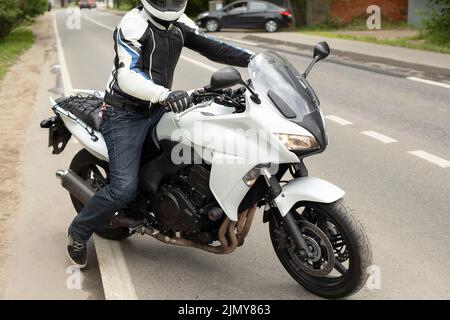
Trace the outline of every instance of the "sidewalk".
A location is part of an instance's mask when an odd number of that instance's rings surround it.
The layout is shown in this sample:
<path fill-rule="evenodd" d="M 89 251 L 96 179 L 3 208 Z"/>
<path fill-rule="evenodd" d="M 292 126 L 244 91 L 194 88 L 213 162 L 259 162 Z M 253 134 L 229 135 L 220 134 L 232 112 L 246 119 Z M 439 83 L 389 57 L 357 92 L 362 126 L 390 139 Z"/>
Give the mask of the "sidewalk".
<path fill-rule="evenodd" d="M 81 274 L 68 263 L 65 250 L 67 238 L 67 226 L 73 218 L 73 209 L 66 191 L 60 187 L 54 176 L 54 172 L 60 168 L 66 168 L 72 156 L 81 146 L 71 143 L 67 146 L 64 154 L 55 157 L 47 146 L 49 132 L 38 127 L 41 120 L 53 115 L 48 99 L 49 95 L 56 97 L 62 93 L 57 54 L 51 12 L 37 18 L 32 27 L 36 42 L 10 69 L 3 82 L 0 92 L 0 132 L 3 138 L 0 142 L 0 159 L 2 163 L 0 173 L 0 198 L 2 205 L 0 215 L 0 299 L 104 299 L 103 289 L 94 248 L 89 248 L 89 267 Z"/>
<path fill-rule="evenodd" d="M 429 72 L 450 76 L 450 55 L 426 51 L 383 45 L 355 41 L 315 36 L 291 32 L 278 32 L 276 33 L 256 33 L 245 36 L 244 39 L 269 43 L 285 45 L 301 49 L 310 49 L 317 43 L 321 41 L 327 41 L 331 49 L 332 54 L 343 56 L 347 56 L 370 61 L 390 64 L 398 66 L 422 70 Z"/>

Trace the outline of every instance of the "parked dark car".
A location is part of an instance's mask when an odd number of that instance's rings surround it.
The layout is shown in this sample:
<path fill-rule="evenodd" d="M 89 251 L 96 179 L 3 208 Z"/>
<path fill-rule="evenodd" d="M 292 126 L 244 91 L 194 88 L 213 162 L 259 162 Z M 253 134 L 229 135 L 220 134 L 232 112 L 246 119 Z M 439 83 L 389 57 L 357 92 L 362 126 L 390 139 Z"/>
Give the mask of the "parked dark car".
<path fill-rule="evenodd" d="M 220 31 L 221 28 L 263 28 L 268 32 L 274 32 L 284 27 L 290 27 L 292 24 L 292 14 L 286 9 L 266 1 L 256 1 L 251 0 L 247 1 L 237 1 L 230 4 L 217 11 L 201 13 L 195 20 L 198 26 L 204 28 L 209 32 L 215 32 Z"/>

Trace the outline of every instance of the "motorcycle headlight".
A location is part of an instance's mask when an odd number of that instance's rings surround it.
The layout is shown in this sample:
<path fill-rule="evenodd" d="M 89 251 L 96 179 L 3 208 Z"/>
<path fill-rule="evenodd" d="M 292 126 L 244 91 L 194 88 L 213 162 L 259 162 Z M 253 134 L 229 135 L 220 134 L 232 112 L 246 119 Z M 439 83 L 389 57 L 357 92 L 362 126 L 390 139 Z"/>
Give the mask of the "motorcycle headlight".
<path fill-rule="evenodd" d="M 319 145 L 314 137 L 309 136 L 297 135 L 279 133 L 275 133 L 275 135 L 279 140 L 287 149 L 291 151 L 306 150 L 312 150 L 319 149 Z"/>

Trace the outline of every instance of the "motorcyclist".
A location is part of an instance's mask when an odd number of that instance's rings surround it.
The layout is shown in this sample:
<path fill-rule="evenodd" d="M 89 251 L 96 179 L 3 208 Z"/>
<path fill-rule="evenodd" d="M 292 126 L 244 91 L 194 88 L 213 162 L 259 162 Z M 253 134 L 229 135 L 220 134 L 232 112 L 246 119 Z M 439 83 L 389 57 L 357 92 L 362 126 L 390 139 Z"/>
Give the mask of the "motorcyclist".
<path fill-rule="evenodd" d="M 108 149 L 109 165 L 109 184 L 99 190 L 72 222 L 68 231 L 67 253 L 72 263 L 82 268 L 87 265 L 87 254 L 86 243 L 96 229 L 108 223 L 116 212 L 127 205 L 136 196 L 142 148 L 149 129 L 157 124 L 165 107 L 176 113 L 184 111 L 192 105 L 191 99 L 186 91 L 171 90 L 174 71 L 183 47 L 191 49 L 216 62 L 243 67 L 248 65 L 251 55 L 248 51 L 226 44 L 199 32 L 194 23 L 183 14 L 188 0 L 141 0 L 142 5 L 132 10 L 125 15 L 114 31 L 114 44 L 115 56 L 112 74 L 108 82 L 104 100 L 104 109 L 102 131 Z"/>

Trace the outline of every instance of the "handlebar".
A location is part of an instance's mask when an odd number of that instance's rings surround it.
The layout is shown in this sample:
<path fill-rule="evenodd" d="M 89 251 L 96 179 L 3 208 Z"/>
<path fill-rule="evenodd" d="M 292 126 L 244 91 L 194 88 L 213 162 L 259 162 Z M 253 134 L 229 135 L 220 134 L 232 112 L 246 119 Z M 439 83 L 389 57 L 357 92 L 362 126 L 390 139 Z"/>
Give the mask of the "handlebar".
<path fill-rule="evenodd" d="M 241 110 L 241 108 L 244 108 L 240 103 L 238 98 L 244 94 L 246 90 L 244 86 L 234 90 L 230 88 L 225 89 L 213 90 L 207 87 L 195 89 L 187 91 L 193 101 L 193 102 L 197 104 L 192 107 L 174 115 L 174 120 L 178 121 L 185 115 L 190 112 L 207 106 L 206 104 L 202 102 L 219 98 L 218 103 L 228 107 L 233 107 L 237 110 Z M 165 107 L 166 112 L 171 112 L 170 108 Z"/>

